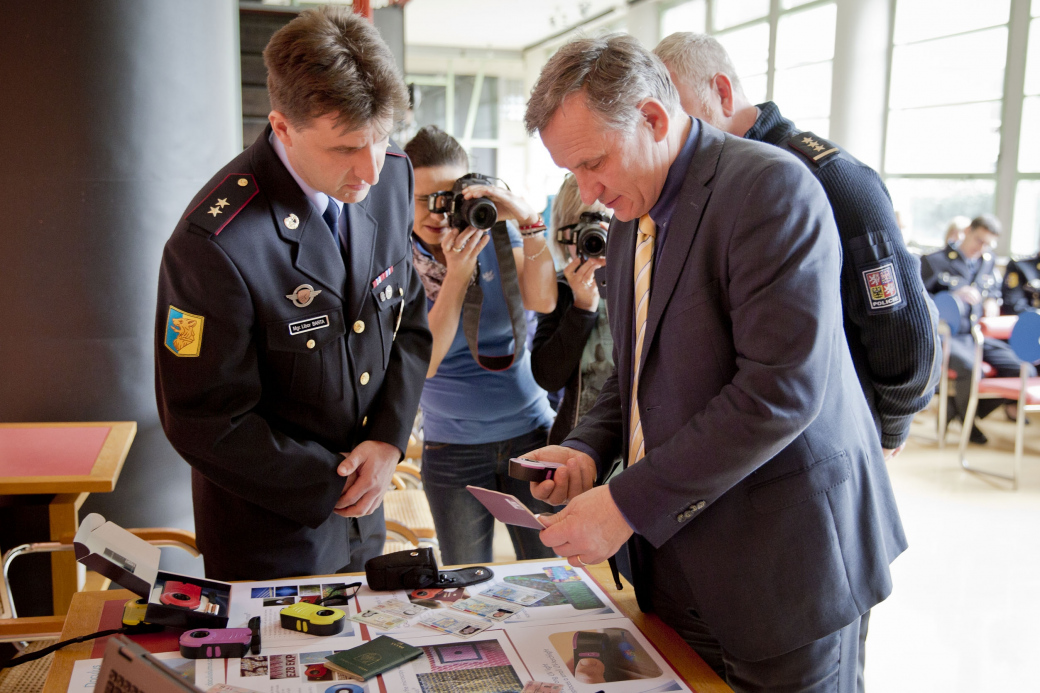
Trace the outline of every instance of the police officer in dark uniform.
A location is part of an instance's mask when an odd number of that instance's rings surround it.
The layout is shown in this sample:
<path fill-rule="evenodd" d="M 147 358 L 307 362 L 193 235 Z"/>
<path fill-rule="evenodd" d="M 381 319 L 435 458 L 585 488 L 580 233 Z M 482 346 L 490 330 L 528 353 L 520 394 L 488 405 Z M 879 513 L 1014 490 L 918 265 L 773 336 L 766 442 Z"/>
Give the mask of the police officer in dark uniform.
<path fill-rule="evenodd" d="M 1030 310 L 1040 310 L 1040 254 L 1034 256 L 1018 260 L 1010 260 L 1007 266 L 1001 290 L 1003 302 L 1001 309 L 1001 315 L 1017 315 Z"/>
<path fill-rule="evenodd" d="M 913 415 L 928 405 L 933 395 L 941 367 L 941 346 L 937 331 L 938 313 L 922 287 L 917 259 L 907 251 L 888 193 L 877 173 L 836 145 L 812 133 L 799 131 L 771 101 L 755 107 L 744 96 L 730 59 L 718 41 L 708 36 L 680 32 L 666 37 L 655 50 L 669 70 L 687 113 L 729 133 L 785 148 L 809 167 L 827 194 L 841 238 L 843 252 L 842 287 L 845 332 L 860 383 L 871 410 L 886 458 L 898 453 L 906 443 Z"/>
<path fill-rule="evenodd" d="M 272 106 L 270 126 L 250 147 L 219 171 L 194 199 L 165 247 L 160 273 L 156 327 L 156 388 L 161 422 L 173 445 L 192 467 L 196 531 L 209 578 L 262 579 L 362 570 L 365 560 L 381 553 L 385 532 L 381 501 L 410 433 L 431 352 L 424 293 L 412 266 L 409 239 L 413 215 L 411 165 L 387 134 L 407 105 L 407 94 L 390 52 L 369 22 L 339 7 L 305 11 L 274 35 L 264 53 Z"/>
<path fill-rule="evenodd" d="M 995 259 L 990 250 L 1002 230 L 1000 223 L 993 215 L 985 214 L 972 220 L 962 241 L 956 245 L 949 244 L 941 250 L 923 257 L 921 271 L 925 286 L 930 293 L 949 292 L 956 298 L 961 310 L 961 321 L 950 341 L 950 367 L 956 372 L 959 383 L 969 383 L 975 352 L 975 345 L 970 332 L 971 326 L 984 316 L 998 315 L 1001 296 L 1000 284 L 994 272 Z M 1021 362 L 1005 342 L 986 337 L 983 346 L 983 360 L 992 366 L 1000 377 L 1014 377 L 1018 375 Z M 967 406 L 969 396 L 968 387 L 957 387 L 952 414 L 962 419 Z M 976 418 L 983 418 L 999 406 L 1005 400 L 993 399 L 982 399 L 978 402 Z M 973 421 L 970 441 L 981 444 L 986 442 L 986 437 Z"/>

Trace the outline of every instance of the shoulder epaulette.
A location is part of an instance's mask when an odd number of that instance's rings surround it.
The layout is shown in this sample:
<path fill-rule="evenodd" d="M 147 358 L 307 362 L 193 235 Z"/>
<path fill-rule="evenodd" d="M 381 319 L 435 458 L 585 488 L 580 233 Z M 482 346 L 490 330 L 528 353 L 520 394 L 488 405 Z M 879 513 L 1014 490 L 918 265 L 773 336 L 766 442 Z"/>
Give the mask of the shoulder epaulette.
<path fill-rule="evenodd" d="M 230 174 L 203 198 L 202 202 L 184 217 L 187 221 L 215 235 L 219 234 L 224 228 L 248 203 L 258 193 L 258 187 L 252 174 Z"/>
<path fill-rule="evenodd" d="M 841 151 L 836 145 L 808 131 L 804 131 L 790 136 L 787 141 L 789 147 L 800 154 L 816 167 L 820 166 Z"/>
<path fill-rule="evenodd" d="M 407 155 L 394 140 L 390 140 L 390 142 L 386 152 L 388 155 L 400 157 L 407 158 Z"/>

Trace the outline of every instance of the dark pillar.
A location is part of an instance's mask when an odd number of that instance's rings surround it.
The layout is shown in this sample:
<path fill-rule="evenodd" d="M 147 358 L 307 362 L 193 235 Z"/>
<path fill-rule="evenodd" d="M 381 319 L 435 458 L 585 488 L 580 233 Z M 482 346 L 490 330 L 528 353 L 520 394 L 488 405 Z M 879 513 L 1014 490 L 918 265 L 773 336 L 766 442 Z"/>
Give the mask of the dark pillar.
<path fill-rule="evenodd" d="M 192 529 L 189 469 L 169 445 L 158 423 L 153 384 L 153 326 L 158 268 L 163 245 L 192 196 L 220 166 L 242 150 L 237 3 L 233 0 L 9 0 L 0 5 L 0 131 L 5 132 L 0 181 L 0 343 L 0 422 L 136 420 L 140 428 L 114 493 L 91 495 L 82 512 L 96 511 L 125 526 L 174 526 Z M 202 574 L 198 563 L 164 559 L 164 567 Z M 14 521 L 0 517 L 0 544 Z"/>

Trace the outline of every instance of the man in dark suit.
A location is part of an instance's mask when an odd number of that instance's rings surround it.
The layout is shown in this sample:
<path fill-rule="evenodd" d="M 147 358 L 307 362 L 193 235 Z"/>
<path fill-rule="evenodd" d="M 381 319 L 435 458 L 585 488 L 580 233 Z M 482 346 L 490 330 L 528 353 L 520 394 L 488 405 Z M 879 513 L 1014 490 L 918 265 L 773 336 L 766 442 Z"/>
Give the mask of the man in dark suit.
<path fill-rule="evenodd" d="M 948 292 L 956 298 L 961 311 L 960 325 L 951 326 L 956 332 L 950 339 L 950 368 L 956 372 L 958 383 L 969 383 L 975 358 L 975 343 L 969 330 L 982 316 L 998 316 L 1002 299 L 1000 283 L 995 273 L 995 259 L 991 251 L 1001 231 L 1000 221 L 992 214 L 984 214 L 972 220 L 962 240 L 922 258 L 921 271 L 925 287 L 932 295 Z M 1020 360 L 1005 342 L 986 337 L 983 344 L 983 360 L 994 368 L 998 377 L 1015 377 L 1019 375 Z M 962 420 L 968 404 L 969 387 L 957 386 L 950 414 Z M 975 420 L 983 418 L 1007 401 L 999 399 L 980 399 L 977 406 Z M 969 439 L 974 443 L 985 444 L 988 439 L 973 420 Z M 1010 416 L 1016 415 L 1013 410 L 1008 412 Z"/>
<path fill-rule="evenodd" d="M 1033 311 L 1040 310 L 1040 253 L 1031 257 L 1009 261 L 1001 288 L 1002 301 L 1001 314 L 1006 315 L 1018 315 L 1025 311 Z"/>
<path fill-rule="evenodd" d="M 307 10 L 274 35 L 265 51 L 272 108 L 269 127 L 255 143 L 216 174 L 191 203 L 163 251 L 156 322 L 156 389 L 161 421 L 174 447 L 192 466 L 196 530 L 209 578 L 262 579 L 362 570 L 365 560 L 381 553 L 385 532 L 381 500 L 408 440 L 431 351 L 423 290 L 412 266 L 409 239 L 413 215 L 411 166 L 387 134 L 407 105 L 406 91 L 389 51 L 371 24 L 343 9 Z"/>
<path fill-rule="evenodd" d="M 585 203 L 598 199 L 614 210 L 607 255 L 607 286 L 616 368 L 595 405 L 561 447 L 542 448 L 534 458 L 566 463 L 566 468 L 532 490 L 555 505 L 569 499 L 565 510 L 547 519 L 542 539 L 575 565 L 599 562 L 626 546 L 640 607 L 656 611 L 737 691 L 855 691 L 860 617 L 891 592 L 889 564 L 906 546 L 879 443 L 845 343 L 839 299 L 841 247 L 826 196 L 809 171 L 790 154 L 775 147 L 730 136 L 685 115 L 664 65 L 629 36 L 616 35 L 567 43 L 548 62 L 533 90 L 525 121 L 529 131 L 538 131 L 555 162 L 573 172 Z M 605 486 L 588 488 L 607 471 L 601 464 L 620 452 L 627 466 Z"/>

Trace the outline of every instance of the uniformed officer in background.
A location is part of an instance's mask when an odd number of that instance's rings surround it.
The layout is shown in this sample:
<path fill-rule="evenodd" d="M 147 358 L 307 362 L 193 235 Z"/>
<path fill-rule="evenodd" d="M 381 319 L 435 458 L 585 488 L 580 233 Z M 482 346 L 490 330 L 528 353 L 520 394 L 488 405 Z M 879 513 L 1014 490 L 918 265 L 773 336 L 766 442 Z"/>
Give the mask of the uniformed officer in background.
<path fill-rule="evenodd" d="M 209 578 L 258 580 L 362 570 L 365 560 L 381 553 L 385 535 L 381 501 L 411 431 L 431 351 L 423 290 L 412 266 L 410 248 L 413 184 L 410 164 L 388 135 L 407 105 L 407 93 L 391 54 L 373 26 L 347 9 L 326 7 L 303 12 L 273 36 L 264 53 L 271 103 L 270 126 L 249 148 L 218 172 L 194 199 L 165 247 L 160 273 L 156 327 L 156 389 L 161 422 L 173 446 L 191 464 L 196 532 Z"/>
<path fill-rule="evenodd" d="M 951 326 L 957 333 L 951 337 L 950 367 L 956 372 L 958 382 L 966 384 L 970 381 L 975 349 L 970 329 L 982 316 L 994 316 L 1000 313 L 1001 291 L 994 269 L 995 259 L 991 251 L 1002 229 L 999 219 L 990 214 L 984 214 L 973 219 L 959 244 L 949 244 L 943 249 L 922 257 L 921 271 L 925 286 L 932 295 L 947 291 L 956 298 L 961 309 L 961 325 Z M 1021 362 L 1010 347 L 1004 342 L 988 337 L 984 339 L 983 360 L 994 368 L 1000 377 L 1014 377 L 1018 375 Z M 960 385 L 956 390 L 951 415 L 963 420 L 969 397 L 969 387 Z M 983 418 L 1006 401 L 998 399 L 983 399 L 978 402 L 976 419 Z M 970 441 L 980 444 L 986 443 L 987 438 L 973 421 Z"/>
<path fill-rule="evenodd" d="M 1040 310 L 1040 253 L 1031 257 L 1018 260 L 1010 260 L 1007 266 L 1001 290 L 1003 302 L 1001 309 L 1001 315 L 1020 315 L 1023 311 Z"/>
<path fill-rule="evenodd" d="M 808 166 L 827 194 L 841 238 L 843 257 L 841 288 L 845 332 L 859 380 L 871 410 L 886 459 L 894 456 L 905 447 L 913 415 L 929 404 L 938 380 L 941 366 L 937 311 L 922 287 L 917 259 L 907 251 L 888 192 L 877 173 L 834 144 L 809 132 L 803 132 L 782 116 L 773 101 L 753 106 L 744 94 L 730 58 L 720 43 L 708 35 L 679 32 L 664 38 L 654 51 L 668 68 L 687 113 L 733 135 L 786 148 Z"/>

